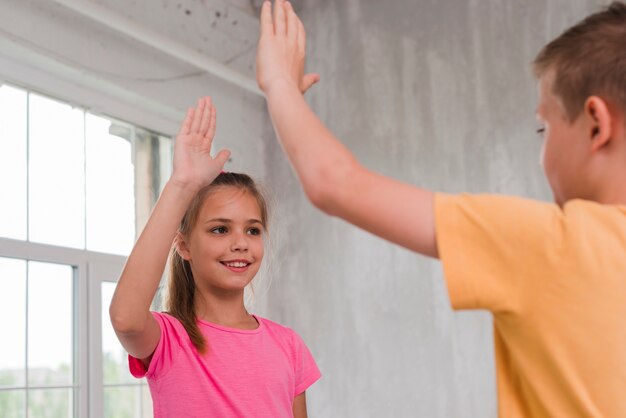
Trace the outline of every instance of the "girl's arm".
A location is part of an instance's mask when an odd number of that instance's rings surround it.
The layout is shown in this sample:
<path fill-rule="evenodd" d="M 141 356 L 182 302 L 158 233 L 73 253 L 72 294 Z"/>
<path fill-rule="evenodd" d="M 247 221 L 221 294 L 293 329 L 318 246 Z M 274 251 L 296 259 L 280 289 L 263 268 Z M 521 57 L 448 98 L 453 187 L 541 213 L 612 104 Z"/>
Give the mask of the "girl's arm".
<path fill-rule="evenodd" d="M 293 412 L 294 418 L 307 418 L 306 397 L 306 392 L 304 392 L 299 395 L 295 397 L 293 405 Z"/>
<path fill-rule="evenodd" d="M 437 257 L 434 220 L 434 193 L 371 172 L 359 164 L 348 150 L 325 127 L 305 102 L 303 94 L 319 77 L 313 74 L 303 75 L 306 40 L 304 28 L 289 2 L 276 0 L 273 16 L 269 0 L 264 3 L 261 14 L 261 31 L 257 59 L 257 80 L 266 97 L 271 118 L 277 135 L 311 202 L 326 213 L 339 217 L 374 234 L 412 250 L 433 257 Z"/>
<path fill-rule="evenodd" d="M 189 110 L 174 144 L 174 165 L 173 172 L 128 259 L 120 277 L 110 307 L 110 317 L 115 331 L 121 343 L 131 356 L 142 359 L 148 359 L 156 347 L 160 337 L 160 329 L 149 309 L 161 279 L 172 244 L 186 210 L 199 189 L 212 181 L 220 172 L 229 155 L 229 151 L 221 151 L 214 159 L 210 155 L 211 144 L 215 131 L 215 111 L 209 98 L 199 99 L 197 107 Z"/>

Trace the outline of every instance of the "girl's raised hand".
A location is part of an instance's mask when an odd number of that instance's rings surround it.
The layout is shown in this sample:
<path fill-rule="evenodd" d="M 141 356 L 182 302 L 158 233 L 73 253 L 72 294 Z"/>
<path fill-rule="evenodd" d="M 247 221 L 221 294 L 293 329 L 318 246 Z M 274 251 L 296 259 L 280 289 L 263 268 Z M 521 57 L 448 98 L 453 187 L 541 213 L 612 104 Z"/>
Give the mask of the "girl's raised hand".
<path fill-rule="evenodd" d="M 257 53 L 257 81 L 261 90 L 267 94 L 272 84 L 276 82 L 286 82 L 295 86 L 303 93 L 319 80 L 319 74 L 304 74 L 306 35 L 304 27 L 289 1 L 281 0 L 275 0 L 273 14 L 272 13 L 272 5 L 269 0 L 265 0 L 263 4 L 260 19 L 260 26 L 261 30 Z"/>
<path fill-rule="evenodd" d="M 211 183 L 219 174 L 230 155 L 230 151 L 222 150 L 213 158 L 210 153 L 216 125 L 216 113 L 210 97 L 205 97 L 198 100 L 197 106 L 189 109 L 174 143 L 173 172 L 171 180 L 182 186 L 200 188 Z"/>

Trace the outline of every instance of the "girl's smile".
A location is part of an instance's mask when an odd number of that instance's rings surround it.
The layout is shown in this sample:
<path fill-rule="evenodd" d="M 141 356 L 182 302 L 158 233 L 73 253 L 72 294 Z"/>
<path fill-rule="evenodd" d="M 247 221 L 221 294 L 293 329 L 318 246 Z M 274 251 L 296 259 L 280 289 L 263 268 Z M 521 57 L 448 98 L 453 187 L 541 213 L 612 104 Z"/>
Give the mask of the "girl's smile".
<path fill-rule="evenodd" d="M 249 267 L 249 266 L 253 263 L 246 260 L 231 260 L 227 261 L 220 261 L 221 265 L 222 264 L 228 269 L 234 272 L 238 273 L 245 272 Z"/>

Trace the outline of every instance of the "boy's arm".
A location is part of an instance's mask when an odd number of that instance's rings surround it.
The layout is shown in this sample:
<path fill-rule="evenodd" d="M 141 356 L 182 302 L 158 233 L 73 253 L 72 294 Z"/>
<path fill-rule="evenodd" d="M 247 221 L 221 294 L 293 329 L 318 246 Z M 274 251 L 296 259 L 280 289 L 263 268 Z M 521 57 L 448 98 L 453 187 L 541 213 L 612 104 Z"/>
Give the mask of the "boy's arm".
<path fill-rule="evenodd" d="M 433 257 L 437 257 L 434 217 L 434 197 L 432 192 L 402 183 L 371 172 L 360 165 L 346 148 L 327 130 L 305 102 L 302 94 L 319 78 L 315 75 L 303 75 L 305 40 L 304 28 L 289 2 L 276 0 L 273 17 L 270 3 L 265 1 L 261 16 L 261 32 L 257 62 L 257 77 L 260 87 L 265 93 L 271 118 L 278 137 L 304 188 L 305 192 L 314 205 L 327 213 L 341 218 L 374 234 L 412 250 Z"/>
<path fill-rule="evenodd" d="M 215 111 L 209 99 L 200 99 L 197 109 L 190 109 L 174 144 L 174 167 L 172 176 L 165 187 L 145 227 L 135 245 L 120 276 L 110 307 L 110 317 L 115 331 L 120 341 L 129 354 L 136 358 L 147 359 L 155 349 L 160 337 L 160 328 L 149 309 L 163 273 L 170 250 L 182 219 L 190 203 L 200 188 L 209 183 L 218 175 L 229 155 L 228 151 L 222 151 L 214 159 L 210 155 L 211 144 L 215 129 Z"/>

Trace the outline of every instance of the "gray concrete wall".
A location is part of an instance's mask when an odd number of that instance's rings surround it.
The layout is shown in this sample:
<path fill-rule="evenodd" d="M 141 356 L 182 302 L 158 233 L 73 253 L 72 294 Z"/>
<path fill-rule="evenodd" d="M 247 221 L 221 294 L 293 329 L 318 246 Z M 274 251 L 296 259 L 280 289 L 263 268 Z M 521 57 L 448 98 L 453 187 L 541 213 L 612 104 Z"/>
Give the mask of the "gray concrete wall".
<path fill-rule="evenodd" d="M 308 95 L 310 104 L 325 123 L 362 162 L 371 169 L 417 185 L 445 192 L 497 192 L 550 200 L 551 195 L 539 166 L 540 141 L 534 116 L 536 87 L 528 66 L 542 45 L 604 2 L 575 0 L 545 1 L 466 0 L 448 1 L 303 0 L 295 3 L 308 30 L 309 70 L 319 72 L 323 79 Z M 261 310 L 272 318 L 294 327 L 310 346 L 325 377 L 308 391 L 310 417 L 495 417 L 497 413 L 494 359 L 490 313 L 451 311 L 440 265 L 364 233 L 341 221 L 321 215 L 305 199 L 270 130 L 265 148 L 267 181 L 276 198 L 274 283 L 268 295 L 260 300 Z"/>

